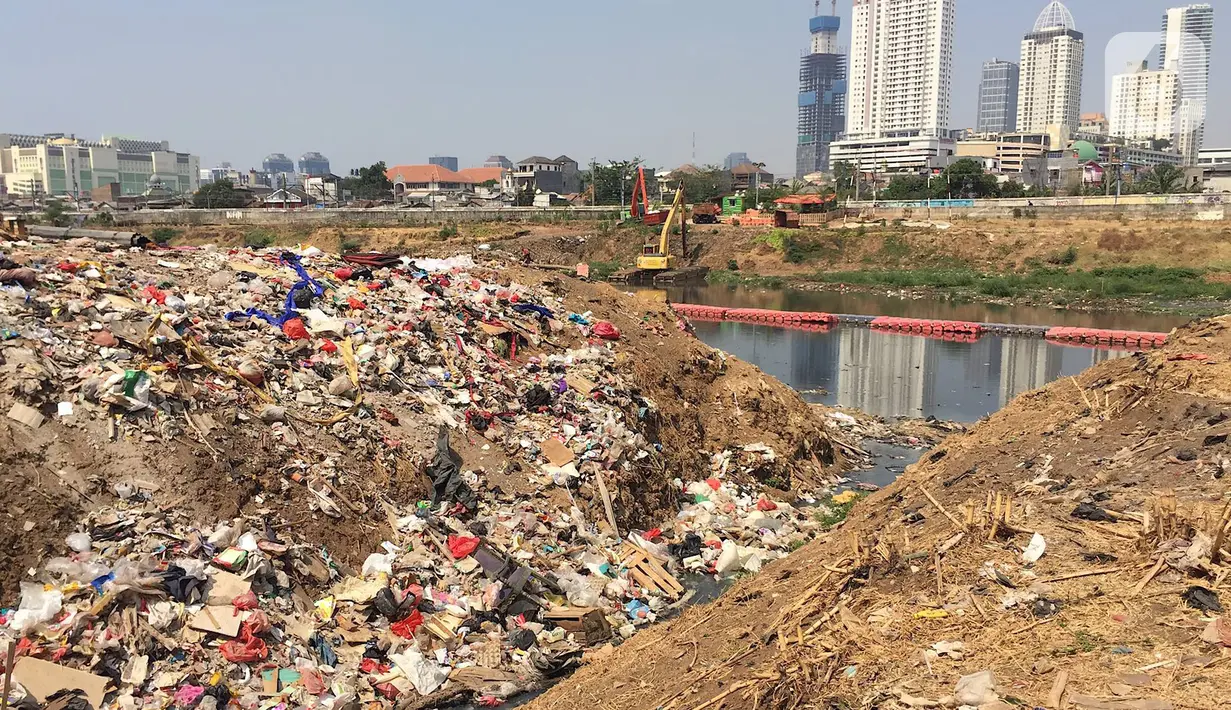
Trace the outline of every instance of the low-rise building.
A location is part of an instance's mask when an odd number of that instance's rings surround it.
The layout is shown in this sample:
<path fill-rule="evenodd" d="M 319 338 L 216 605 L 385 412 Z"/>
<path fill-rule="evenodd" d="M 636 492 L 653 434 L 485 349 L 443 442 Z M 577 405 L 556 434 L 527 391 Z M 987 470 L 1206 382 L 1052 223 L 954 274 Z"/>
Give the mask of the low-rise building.
<path fill-rule="evenodd" d="M 1222 165 L 1231 165 L 1231 149 L 1202 149 L 1198 155 L 1198 165 L 1203 167 L 1207 166 Z"/>
<path fill-rule="evenodd" d="M 774 175 L 756 164 L 750 163 L 741 163 L 730 169 L 732 180 L 732 188 L 737 191 L 755 189 L 759 187 L 768 188 L 774 185 Z"/>
<path fill-rule="evenodd" d="M 435 204 L 460 199 L 467 193 L 473 193 L 475 184 L 474 179 L 437 165 L 399 165 L 388 168 L 385 174 L 393 184 L 394 196 L 397 202 Z"/>
<path fill-rule="evenodd" d="M 535 192 L 554 192 L 560 194 L 581 192 L 581 179 L 578 163 L 567 156 L 563 155 L 553 160 L 542 156 L 532 156 L 517 163 L 512 171 L 510 183 L 511 191 L 521 192 L 528 188 Z"/>
<path fill-rule="evenodd" d="M 1100 135 L 1105 136 L 1109 134 L 1110 127 L 1110 123 L 1107 116 L 1102 113 L 1081 113 L 1078 132 L 1082 134 Z"/>
<path fill-rule="evenodd" d="M 998 172 L 1005 174 L 1021 174 L 1030 159 L 1045 158 L 1050 150 L 1050 136 L 1045 133 L 1006 133 L 997 135 L 987 135 L 957 142 L 956 147 L 956 158 L 970 157 L 982 159 L 994 159 L 999 166 Z"/>
<path fill-rule="evenodd" d="M 943 169 L 954 161 L 957 149 L 957 142 L 948 136 L 927 135 L 917 131 L 912 131 L 865 138 L 847 138 L 830 144 L 831 166 L 840 162 L 847 163 L 864 173 L 910 173 L 917 174 L 932 170 Z"/>
<path fill-rule="evenodd" d="M 198 156 L 171 151 L 167 141 L 151 141 L 105 136 L 99 141 L 88 141 L 61 134 L 30 135 L 20 134 L 0 134 L 0 170 L 11 193 L 26 195 L 62 195 L 76 198 L 89 195 L 93 188 L 119 182 L 122 195 L 139 195 L 145 193 L 150 185 L 156 183 L 177 194 L 193 193 L 200 187 L 200 160 Z"/>

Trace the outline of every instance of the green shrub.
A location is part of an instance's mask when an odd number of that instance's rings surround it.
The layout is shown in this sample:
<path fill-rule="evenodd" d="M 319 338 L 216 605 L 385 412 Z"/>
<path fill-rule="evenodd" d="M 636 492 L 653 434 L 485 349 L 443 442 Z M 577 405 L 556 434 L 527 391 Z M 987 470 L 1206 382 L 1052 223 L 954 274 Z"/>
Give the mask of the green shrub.
<path fill-rule="evenodd" d="M 343 234 L 339 240 L 339 247 L 340 253 L 345 254 L 356 252 L 363 248 L 365 243 L 365 239 L 361 237 L 351 236 Z"/>
<path fill-rule="evenodd" d="M 739 271 L 739 265 L 735 259 L 729 259 L 727 266 L 727 270 L 732 271 Z"/>
<path fill-rule="evenodd" d="M 1070 245 L 1066 250 L 1048 255 L 1045 259 L 1049 264 L 1067 266 L 1076 263 L 1078 256 L 1078 248 L 1074 245 Z"/>
<path fill-rule="evenodd" d="M 103 211 L 105 212 L 97 212 L 88 219 L 88 222 L 94 225 L 108 227 L 112 227 L 115 223 L 114 216 L 109 212 Z"/>
<path fill-rule="evenodd" d="M 167 243 L 181 234 L 180 230 L 169 227 L 163 226 L 155 228 L 151 233 L 150 237 L 153 241 L 160 244 Z"/>
<path fill-rule="evenodd" d="M 995 297 L 1010 297 L 1014 295 L 1016 291 L 1012 285 L 1004 278 L 994 278 L 983 281 L 979 286 L 979 292 L 985 295 Z"/>
<path fill-rule="evenodd" d="M 1013 207 L 1012 214 L 1015 219 L 1020 219 L 1023 213 L 1020 207 Z"/>
<path fill-rule="evenodd" d="M 443 225 L 439 231 L 439 236 L 442 238 L 451 238 L 459 236 L 459 231 L 456 225 L 452 223 L 447 224 Z"/>
<path fill-rule="evenodd" d="M 268 247 L 275 241 L 275 235 L 269 230 L 261 228 L 252 228 L 246 232 L 243 240 L 244 246 L 256 249 Z"/>

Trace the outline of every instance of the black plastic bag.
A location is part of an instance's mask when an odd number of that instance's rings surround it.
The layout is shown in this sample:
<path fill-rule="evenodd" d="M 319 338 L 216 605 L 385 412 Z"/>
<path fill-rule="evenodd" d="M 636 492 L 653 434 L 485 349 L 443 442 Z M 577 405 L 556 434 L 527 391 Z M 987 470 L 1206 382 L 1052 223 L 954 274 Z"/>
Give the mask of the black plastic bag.
<path fill-rule="evenodd" d="M 439 428 L 435 458 L 426 471 L 432 479 L 434 492 L 431 503 L 434 509 L 443 500 L 461 503 L 467 510 L 474 510 L 477 504 L 474 493 L 461 477 L 460 469 L 461 457 L 451 450 L 449 443 L 449 428 L 443 425 Z"/>

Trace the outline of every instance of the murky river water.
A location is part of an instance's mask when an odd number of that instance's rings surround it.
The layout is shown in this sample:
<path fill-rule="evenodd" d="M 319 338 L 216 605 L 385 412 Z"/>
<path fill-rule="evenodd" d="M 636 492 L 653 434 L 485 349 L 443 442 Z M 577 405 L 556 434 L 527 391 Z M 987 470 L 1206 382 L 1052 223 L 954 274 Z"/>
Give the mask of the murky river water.
<path fill-rule="evenodd" d="M 934 417 L 967 423 L 998 410 L 1018 394 L 1080 372 L 1104 360 L 1129 354 L 1121 349 L 1099 349 L 1053 344 L 1039 338 L 983 335 L 973 344 L 839 326 L 827 332 L 809 332 L 736 322 L 694 322 L 698 335 L 704 342 L 754 364 L 802 393 L 810 401 L 856 409 L 886 417 Z M 906 300 L 875 295 L 708 286 L 672 288 L 667 293 L 673 302 L 726 306 L 1043 325 L 1063 325 L 1165 332 L 1187 320 L 1179 317 L 1124 312 L 1094 313 L 930 300 Z"/>

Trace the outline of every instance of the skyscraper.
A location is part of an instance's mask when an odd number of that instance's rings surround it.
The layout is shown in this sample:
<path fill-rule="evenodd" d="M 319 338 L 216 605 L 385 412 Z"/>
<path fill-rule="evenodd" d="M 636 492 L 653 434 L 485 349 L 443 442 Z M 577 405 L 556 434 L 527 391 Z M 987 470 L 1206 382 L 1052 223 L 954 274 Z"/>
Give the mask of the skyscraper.
<path fill-rule="evenodd" d="M 724 160 L 724 170 L 729 171 L 738 166 L 743 164 L 752 162 L 746 152 L 733 152 L 728 154 Z"/>
<path fill-rule="evenodd" d="M 1127 72 L 1113 76 L 1111 98 L 1109 109 L 1109 135 L 1124 139 L 1131 143 L 1148 143 L 1155 140 L 1173 141 L 1175 133 L 1174 119 L 1179 102 L 1179 84 L 1177 71 L 1169 70 L 1148 70 L 1146 61 L 1131 64 Z"/>
<path fill-rule="evenodd" d="M 1079 125 L 1082 78 L 1084 63 L 1084 35 L 1076 30 L 1072 14 L 1059 0 L 1054 0 L 1040 13 L 1031 32 L 1025 36 L 1021 44 L 1020 86 L 1017 116 L 1017 132 L 1050 133 L 1053 146 L 1063 146 Z"/>
<path fill-rule="evenodd" d="M 854 0 L 846 133 L 851 137 L 870 137 L 893 132 L 917 132 L 933 136 L 949 128 L 955 15 L 955 0 Z"/>
<path fill-rule="evenodd" d="M 313 151 L 302 155 L 299 162 L 299 173 L 303 175 L 312 176 L 326 176 L 330 174 L 330 164 L 328 159 L 320 153 Z"/>
<path fill-rule="evenodd" d="M 435 156 L 429 158 L 428 163 L 431 165 L 435 165 L 456 172 L 459 168 L 459 163 L 458 158 L 449 156 Z"/>
<path fill-rule="evenodd" d="M 979 93 L 979 104 L 976 128 L 976 133 L 1008 133 L 1016 130 L 1017 106 L 1020 72 L 1020 66 L 1014 62 L 994 59 L 983 64 Z"/>
<path fill-rule="evenodd" d="M 1163 16 L 1159 55 L 1159 69 L 1176 71 L 1179 82 L 1179 98 L 1176 116 L 1176 148 L 1184 156 L 1186 164 L 1195 165 L 1203 141 L 1209 78 L 1210 58 L 1213 37 L 1214 11 L 1210 4 L 1197 4 L 1168 9 Z"/>
<path fill-rule="evenodd" d="M 295 173 L 295 163 L 283 153 L 271 153 L 263 159 L 262 168 L 263 172 L 271 174 L 286 173 Z"/>
<path fill-rule="evenodd" d="M 841 19 L 834 15 L 819 15 L 810 19 L 809 25 L 812 38 L 810 51 L 801 58 L 798 103 L 798 130 L 796 178 L 802 178 L 809 173 L 829 170 L 829 145 L 845 130 L 846 78 L 846 58 L 844 49 L 837 45 Z"/>

